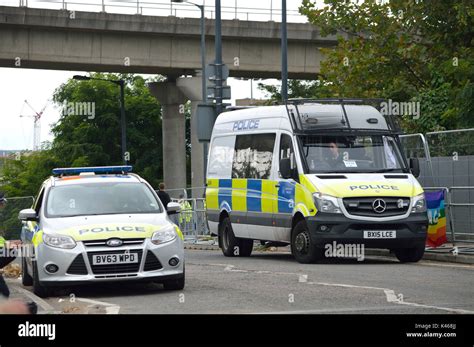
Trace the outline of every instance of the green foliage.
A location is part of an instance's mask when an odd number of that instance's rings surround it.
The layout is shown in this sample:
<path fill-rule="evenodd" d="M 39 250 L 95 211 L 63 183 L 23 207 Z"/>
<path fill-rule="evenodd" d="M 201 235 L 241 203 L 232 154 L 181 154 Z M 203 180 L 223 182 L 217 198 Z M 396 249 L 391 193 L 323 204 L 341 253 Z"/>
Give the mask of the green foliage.
<path fill-rule="evenodd" d="M 474 37 L 473 21 L 474 7 L 471 0 L 421 1 L 405 0 L 377 1 L 373 0 L 355 1 L 325 0 L 323 8 L 317 8 L 314 1 L 304 0 L 299 11 L 308 17 L 309 22 L 320 28 L 322 36 L 335 35 L 339 44 L 334 48 L 321 49 L 325 56 L 321 64 L 321 74 L 316 82 L 296 83 L 292 97 L 305 97 L 312 96 L 385 98 L 400 102 L 407 101 L 419 101 L 421 106 L 421 119 L 404 119 L 405 129 L 412 132 L 468 127 L 474 125 L 474 53 L 472 48 Z M 279 97 L 278 89 L 263 86 L 275 98 Z"/>
<path fill-rule="evenodd" d="M 57 104 L 62 105 L 72 102 L 91 102 L 95 104 L 95 117 L 91 119 L 85 115 L 63 113 L 60 119 L 52 130 L 55 137 L 52 148 L 53 152 L 61 159 L 65 166 L 89 166 L 116 165 L 122 163 L 120 112 L 120 89 L 117 85 L 107 82 L 94 80 L 86 81 L 69 80 L 55 91 L 53 98 Z M 130 154 L 130 164 L 134 166 L 134 171 L 156 186 L 162 176 L 162 148 L 161 109 L 155 98 L 150 94 L 145 81 L 142 77 L 130 75 L 100 74 L 96 73 L 89 76 L 96 78 L 119 80 L 120 78 L 126 80 L 125 94 L 127 146 L 127 150 Z"/>

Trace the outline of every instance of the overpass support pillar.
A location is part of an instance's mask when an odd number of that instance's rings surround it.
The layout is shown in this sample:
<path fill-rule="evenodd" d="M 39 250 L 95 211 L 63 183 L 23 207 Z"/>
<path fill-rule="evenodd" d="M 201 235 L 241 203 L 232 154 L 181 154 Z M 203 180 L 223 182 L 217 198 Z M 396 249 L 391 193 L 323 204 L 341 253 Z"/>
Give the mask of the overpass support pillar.
<path fill-rule="evenodd" d="M 177 79 L 176 84 L 181 91 L 191 102 L 191 123 L 190 121 L 191 129 L 191 179 L 192 187 L 204 187 L 205 182 L 204 163 L 204 144 L 198 141 L 197 132 L 197 107 L 200 102 L 202 102 L 202 93 L 201 76 L 194 77 L 183 77 Z M 193 191 L 194 198 L 201 198 L 204 191 L 204 190 L 199 190 Z"/>
<path fill-rule="evenodd" d="M 181 188 L 186 188 L 186 161 L 185 138 L 185 130 L 184 105 L 187 99 L 176 85 L 175 81 L 168 81 L 166 82 L 154 82 L 149 84 L 149 88 L 151 93 L 160 103 L 162 107 L 162 130 L 163 152 L 163 169 L 164 181 L 168 189 Z"/>

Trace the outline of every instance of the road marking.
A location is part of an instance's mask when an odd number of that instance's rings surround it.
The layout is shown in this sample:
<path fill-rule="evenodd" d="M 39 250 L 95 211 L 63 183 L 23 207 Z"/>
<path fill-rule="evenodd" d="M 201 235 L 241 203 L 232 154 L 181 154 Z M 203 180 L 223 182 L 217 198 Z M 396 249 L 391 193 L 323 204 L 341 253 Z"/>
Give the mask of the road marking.
<path fill-rule="evenodd" d="M 368 286 L 363 286 L 348 284 L 321 282 L 307 282 L 308 276 L 307 274 L 284 272 L 276 272 L 265 270 L 253 270 L 237 269 L 236 266 L 229 264 L 197 264 L 195 263 L 190 265 L 207 266 L 205 265 L 213 266 L 224 267 L 224 271 L 247 273 L 254 273 L 281 274 L 297 276 L 298 278 L 298 283 L 303 283 L 313 285 L 317 285 L 337 287 L 352 288 L 374 290 L 383 291 L 385 295 L 387 302 L 402 305 L 446 311 L 453 313 L 470 314 L 474 314 L 474 311 L 462 309 L 458 309 L 438 306 L 421 304 L 417 303 L 404 301 L 401 296 L 399 297 L 395 294 L 394 290 L 387 288 Z"/>
<path fill-rule="evenodd" d="M 118 314 L 120 310 L 120 306 L 118 305 L 108 303 L 100 301 L 90 299 L 82 298 L 77 298 L 74 300 L 92 304 L 87 307 L 95 306 L 93 305 L 104 306 L 105 308 L 106 314 Z"/>
<path fill-rule="evenodd" d="M 304 275 L 299 275 L 299 283 L 303 283 L 307 282 L 308 276 L 309 275 L 302 274 Z"/>

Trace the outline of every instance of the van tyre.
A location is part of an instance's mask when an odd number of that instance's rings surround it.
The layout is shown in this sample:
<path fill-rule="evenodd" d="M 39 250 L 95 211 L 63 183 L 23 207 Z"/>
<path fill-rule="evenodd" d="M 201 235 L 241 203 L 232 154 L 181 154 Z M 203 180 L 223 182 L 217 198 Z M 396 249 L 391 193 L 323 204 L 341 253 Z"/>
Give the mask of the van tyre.
<path fill-rule="evenodd" d="M 247 257 L 251 255 L 253 248 L 253 240 L 250 239 L 236 238 L 232 228 L 231 222 L 229 217 L 225 217 L 222 221 L 219 226 L 219 244 L 221 248 L 224 255 L 230 257 L 239 256 L 243 257 Z"/>
<path fill-rule="evenodd" d="M 46 298 L 52 295 L 52 291 L 51 289 L 44 286 L 43 286 L 39 280 L 38 270 L 36 262 L 34 262 L 32 267 L 33 269 L 33 290 L 34 294 L 41 298 Z"/>
<path fill-rule="evenodd" d="M 291 251 L 296 260 L 300 263 L 313 263 L 324 258 L 324 249 L 315 247 L 314 242 L 309 231 L 307 224 L 305 220 L 302 220 L 297 223 L 293 229 L 291 237 Z"/>
<path fill-rule="evenodd" d="M 33 285 L 33 277 L 28 273 L 26 259 L 25 257 L 22 257 L 22 285 L 26 286 L 30 286 Z"/>
<path fill-rule="evenodd" d="M 425 246 L 424 244 L 413 248 L 401 249 L 395 249 L 394 252 L 399 261 L 403 263 L 408 262 L 417 262 L 422 259 L 423 256 L 425 251 Z"/>

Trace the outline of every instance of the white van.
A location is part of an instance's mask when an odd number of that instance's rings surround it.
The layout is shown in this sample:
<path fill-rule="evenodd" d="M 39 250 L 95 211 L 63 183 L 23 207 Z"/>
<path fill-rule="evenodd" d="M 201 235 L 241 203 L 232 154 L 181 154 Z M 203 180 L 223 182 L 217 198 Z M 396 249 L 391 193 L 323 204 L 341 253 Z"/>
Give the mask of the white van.
<path fill-rule="evenodd" d="M 363 245 L 367 248 L 384 248 L 392 250 L 401 262 L 415 262 L 421 259 L 424 253 L 428 222 L 424 192 L 416 178 L 419 174 L 419 164 L 416 158 L 408 160 L 403 156 L 399 139 L 400 131 L 393 119 L 385 117 L 374 107 L 361 100 L 294 100 L 285 105 L 242 109 L 223 113 L 216 120 L 211 139 L 207 173 L 206 201 L 208 222 L 212 233 L 218 235 L 219 245 L 226 256 L 249 256 L 252 252 L 254 240 L 267 241 L 278 244 L 290 244 L 293 255 L 300 263 L 310 263 L 323 258 L 325 245 L 334 243 Z"/>

